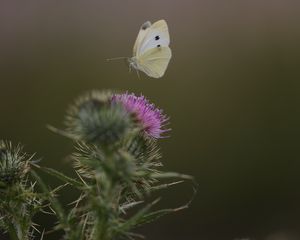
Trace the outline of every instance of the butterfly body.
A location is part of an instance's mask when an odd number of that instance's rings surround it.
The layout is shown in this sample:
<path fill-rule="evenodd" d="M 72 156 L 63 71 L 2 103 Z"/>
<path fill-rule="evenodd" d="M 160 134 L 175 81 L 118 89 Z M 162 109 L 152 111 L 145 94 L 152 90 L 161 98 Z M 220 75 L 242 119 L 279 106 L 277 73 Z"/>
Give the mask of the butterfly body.
<path fill-rule="evenodd" d="M 143 72 L 149 76 L 155 78 L 159 78 L 163 76 L 166 70 L 172 55 L 171 50 L 169 47 L 170 40 L 168 28 L 167 24 L 165 20 L 160 20 L 152 24 L 148 21 L 144 23 L 141 27 L 135 43 L 133 49 L 133 57 L 128 59 L 130 67 Z"/>

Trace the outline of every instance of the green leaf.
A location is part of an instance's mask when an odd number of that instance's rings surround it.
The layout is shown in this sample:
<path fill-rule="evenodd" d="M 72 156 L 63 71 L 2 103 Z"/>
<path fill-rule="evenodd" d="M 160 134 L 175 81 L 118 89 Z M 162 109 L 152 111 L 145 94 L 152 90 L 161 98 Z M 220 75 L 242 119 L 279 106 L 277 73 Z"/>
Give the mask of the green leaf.
<path fill-rule="evenodd" d="M 136 226 L 141 226 L 141 225 L 149 223 L 154 221 L 165 215 L 176 212 L 186 209 L 189 207 L 190 201 L 188 203 L 177 208 L 167 209 L 163 209 L 151 212 L 147 214 L 146 214 L 141 218 Z"/>
<path fill-rule="evenodd" d="M 79 189 L 83 189 L 81 188 L 85 186 L 84 185 L 83 183 L 76 180 L 72 178 L 67 176 L 60 172 L 51 168 L 43 167 L 39 166 L 34 164 L 35 167 L 37 167 L 43 171 L 59 179 L 64 182 L 69 184 Z"/>
<path fill-rule="evenodd" d="M 125 213 L 126 211 L 127 210 L 132 208 L 144 202 L 145 201 L 134 201 L 132 202 L 126 203 L 121 205 L 120 208 L 121 212 Z"/>
<path fill-rule="evenodd" d="M 64 212 L 63 208 L 59 202 L 51 193 L 51 192 L 43 181 L 34 170 L 32 170 L 30 171 L 33 177 L 34 177 L 41 188 L 41 190 L 48 196 L 50 203 L 51 201 L 52 206 L 55 211 L 60 222 L 62 224 L 65 226 L 69 225 L 68 224 L 66 218 L 65 212 Z"/>
<path fill-rule="evenodd" d="M 153 202 L 147 205 L 136 213 L 136 214 L 129 219 L 127 220 L 122 224 L 118 226 L 117 225 L 116 231 L 119 232 L 123 233 L 128 231 L 132 228 L 138 225 L 142 220 L 146 214 L 151 208 L 154 205 L 160 200 L 158 199 Z"/>
<path fill-rule="evenodd" d="M 183 180 L 179 181 L 169 183 L 163 184 L 162 184 L 150 187 L 150 189 L 149 189 L 151 192 L 160 190 L 168 188 L 175 185 L 180 184 L 184 182 Z"/>
<path fill-rule="evenodd" d="M 69 133 L 66 131 L 62 130 L 50 125 L 46 125 L 47 128 L 54 133 L 55 133 L 64 137 L 66 137 L 74 141 L 79 140 L 77 136 L 74 135 Z"/>
<path fill-rule="evenodd" d="M 163 209 L 161 210 L 155 211 L 144 215 L 143 217 L 139 219 L 139 221 L 136 225 L 136 226 L 140 226 L 154 221 L 165 215 L 179 211 L 175 209 Z"/>
<path fill-rule="evenodd" d="M 174 172 L 159 172 L 155 173 L 149 174 L 151 175 L 149 176 L 155 179 L 174 178 L 176 178 L 188 180 L 194 180 L 194 178 L 192 176 L 178 173 Z"/>

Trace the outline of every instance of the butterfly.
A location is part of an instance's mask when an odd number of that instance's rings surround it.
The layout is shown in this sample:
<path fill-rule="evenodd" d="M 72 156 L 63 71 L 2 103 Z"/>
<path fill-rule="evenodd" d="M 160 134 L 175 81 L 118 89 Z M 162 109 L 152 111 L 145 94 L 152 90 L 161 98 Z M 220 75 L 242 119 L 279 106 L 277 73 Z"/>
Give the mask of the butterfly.
<path fill-rule="evenodd" d="M 171 49 L 169 47 L 170 39 L 169 35 L 168 26 L 165 20 L 159 20 L 152 24 L 150 21 L 145 22 L 141 27 L 134 45 L 133 50 L 133 57 L 128 59 L 130 67 L 143 72 L 149 76 L 155 78 L 159 78 L 163 76 L 166 70 L 172 55 Z"/>
<path fill-rule="evenodd" d="M 149 76 L 155 78 L 159 78 L 163 76 L 168 66 L 170 60 L 172 56 L 171 50 L 169 47 L 170 39 L 169 35 L 168 26 L 165 20 L 159 20 L 152 24 L 149 20 L 143 24 L 140 29 L 136 40 L 133 49 L 133 56 L 130 58 L 124 58 L 128 60 L 130 69 L 136 69 L 139 76 L 139 71 L 143 72 Z M 122 57 L 118 58 L 107 59 L 109 60 L 120 59 L 125 59 Z"/>

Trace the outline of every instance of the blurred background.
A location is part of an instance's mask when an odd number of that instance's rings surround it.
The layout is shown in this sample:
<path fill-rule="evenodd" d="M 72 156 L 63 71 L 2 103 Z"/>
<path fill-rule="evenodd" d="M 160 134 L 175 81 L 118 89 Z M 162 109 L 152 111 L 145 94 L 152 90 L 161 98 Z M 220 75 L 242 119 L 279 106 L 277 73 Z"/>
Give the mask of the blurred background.
<path fill-rule="evenodd" d="M 142 93 L 164 110 L 171 118 L 172 137 L 162 140 L 165 169 L 194 175 L 199 183 L 199 192 L 189 209 L 163 218 L 139 230 L 146 235 L 147 239 L 164 240 L 186 239 L 191 240 L 229 240 L 245 238 L 264 239 L 300 239 L 300 26 L 300 2 L 296 0 L 254 0 L 250 1 L 186 0 L 143 1 L 139 0 L 81 1 L 30 1 L 1 0 L 0 8 L 0 138 L 24 143 L 27 152 L 37 152 L 37 156 L 42 158 L 42 164 L 72 174 L 70 163 L 63 159 L 72 151 L 72 144 L 67 140 L 46 130 L 46 124 L 62 127 L 65 110 L 75 97 L 90 89 L 114 89 Z M 128 66 L 121 61 L 105 62 L 108 57 L 131 56 L 134 42 L 141 24 L 148 20 L 153 21 L 167 19 L 170 31 L 173 56 L 165 76 L 160 79 L 151 79 L 144 75 L 139 80 L 134 72 L 128 74 Z M 177 207 L 189 200 L 192 194 L 190 185 L 186 184 L 164 192 L 161 206 Z M 52 220 L 44 216 L 38 216 L 36 222 L 50 226 Z M 73 199 L 72 193 L 61 200 L 67 203 Z M 58 239 L 58 235 L 53 235 L 51 239 Z"/>

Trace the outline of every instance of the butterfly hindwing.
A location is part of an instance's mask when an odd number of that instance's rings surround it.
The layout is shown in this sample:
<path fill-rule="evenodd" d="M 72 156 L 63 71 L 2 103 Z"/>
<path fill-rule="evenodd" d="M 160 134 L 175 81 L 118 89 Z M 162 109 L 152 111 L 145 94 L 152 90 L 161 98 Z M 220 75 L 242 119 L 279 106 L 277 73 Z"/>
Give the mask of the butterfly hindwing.
<path fill-rule="evenodd" d="M 167 47 L 158 47 L 152 48 L 148 50 L 138 58 L 138 70 L 140 70 L 144 72 L 149 76 L 155 78 L 159 78 L 163 76 L 166 70 L 172 55 L 171 50 L 170 48 L 166 46 Z"/>

